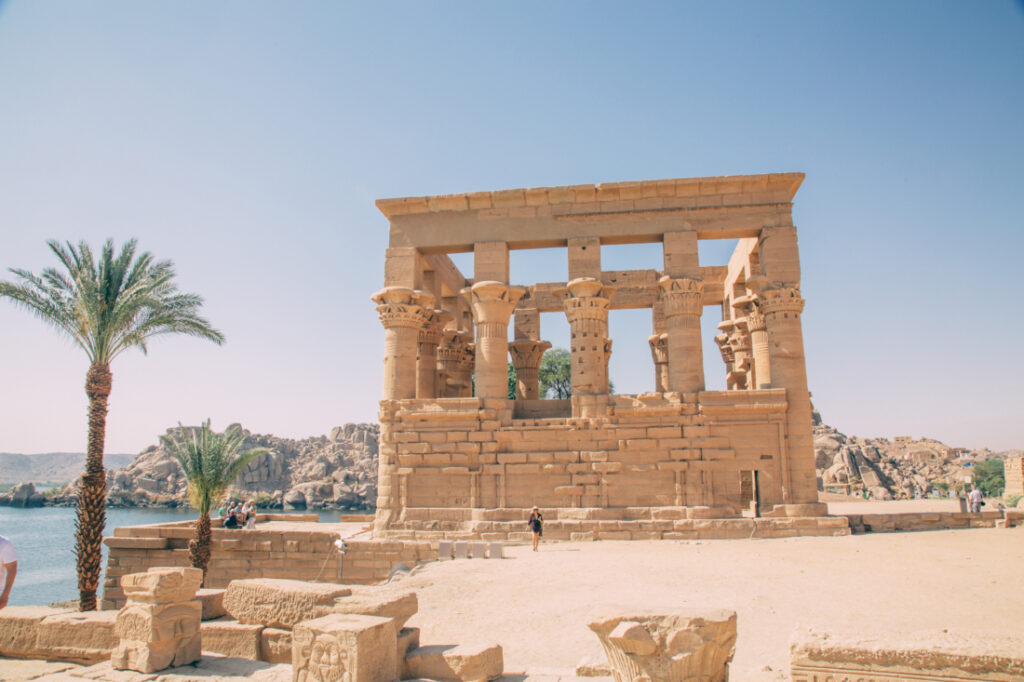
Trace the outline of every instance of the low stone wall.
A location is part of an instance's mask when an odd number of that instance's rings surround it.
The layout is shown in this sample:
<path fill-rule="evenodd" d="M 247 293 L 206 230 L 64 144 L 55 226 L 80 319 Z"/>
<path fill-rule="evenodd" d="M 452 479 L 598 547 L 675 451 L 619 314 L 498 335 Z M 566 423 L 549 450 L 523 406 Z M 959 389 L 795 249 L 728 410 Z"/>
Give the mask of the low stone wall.
<path fill-rule="evenodd" d="M 423 560 L 436 558 L 436 546 L 423 541 L 379 541 L 367 540 L 347 541 L 347 550 L 343 560 L 333 543 L 339 538 L 337 532 L 318 527 L 317 515 L 270 515 L 257 515 L 257 523 L 269 521 L 309 522 L 309 529 L 264 529 L 240 530 L 212 529 L 211 558 L 205 585 L 211 588 L 225 588 L 232 579 L 249 578 L 283 578 L 330 583 L 370 584 L 386 580 L 396 564 L 403 563 L 410 567 Z M 109 551 L 103 589 L 103 609 L 121 608 L 125 600 L 119 581 L 123 575 L 145 571 L 152 567 L 190 567 L 188 543 L 194 536 L 194 522 L 173 523 L 116 528 L 113 537 L 104 538 Z"/>
<path fill-rule="evenodd" d="M 977 528 L 994 528 L 997 522 L 1004 519 L 1004 513 L 1000 511 L 986 511 L 978 513 L 948 512 L 937 512 L 847 515 L 850 529 L 856 533 L 879 532 L 914 531 Z"/>
<path fill-rule="evenodd" d="M 766 538 L 806 536 L 838 536 L 851 534 L 846 517 L 804 516 L 799 517 L 723 518 L 731 515 L 730 511 L 715 507 L 624 507 L 620 508 L 544 508 L 544 540 L 588 541 L 595 540 L 642 540 Z M 402 524 L 406 530 L 389 530 L 385 536 L 394 540 L 472 540 L 516 542 L 527 542 L 532 537 L 526 526 L 526 513 L 520 508 L 498 509 L 409 508 L 404 510 Z"/>
<path fill-rule="evenodd" d="M 942 632 L 876 636 L 816 631 L 812 629 L 797 629 L 790 640 L 791 682 L 827 682 L 833 680 L 866 680 L 872 682 L 903 682 L 907 681 L 962 682 L 973 680 L 988 682 L 1020 682 L 1024 678 L 1024 640 L 1018 635 L 996 636 L 988 633 L 984 636 Z"/>

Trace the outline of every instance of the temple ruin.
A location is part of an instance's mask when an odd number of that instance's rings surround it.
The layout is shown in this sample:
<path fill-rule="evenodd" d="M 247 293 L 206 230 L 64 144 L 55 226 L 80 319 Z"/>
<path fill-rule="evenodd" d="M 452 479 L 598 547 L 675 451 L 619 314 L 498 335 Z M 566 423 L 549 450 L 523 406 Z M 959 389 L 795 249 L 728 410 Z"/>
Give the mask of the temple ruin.
<path fill-rule="evenodd" d="M 791 202 L 804 177 L 801 172 L 537 188 L 378 200 L 377 205 L 391 223 L 383 289 L 372 295 L 385 331 L 379 486 L 374 532 L 378 537 L 413 538 L 440 532 L 505 538 L 522 529 L 522 509 L 537 505 L 545 511 L 549 529 L 569 538 L 685 536 L 680 520 L 805 517 L 805 533 L 850 532 L 824 521 L 825 505 L 818 504 L 810 406 L 802 340 L 800 266 Z M 652 391 L 636 395 L 609 395 L 609 310 L 651 309 L 650 343 Z M 539 314 L 563 311 L 571 330 L 571 400 L 548 400 L 538 394 L 538 368 L 546 348 Z M 519 284 L 510 277 L 510 250 L 565 247 L 569 281 Z M 665 257 L 663 270 L 603 271 L 602 245 L 660 242 Z M 703 266 L 698 259 L 698 241 L 735 238 L 738 244 L 727 266 Z M 720 351 L 728 390 L 705 391 L 703 353 Z M 710 305 L 721 318 L 714 340 L 701 337 L 701 317 Z M 472 277 L 460 272 L 448 254 L 472 252 Z M 508 359 L 516 369 L 516 400 L 508 400 Z"/>

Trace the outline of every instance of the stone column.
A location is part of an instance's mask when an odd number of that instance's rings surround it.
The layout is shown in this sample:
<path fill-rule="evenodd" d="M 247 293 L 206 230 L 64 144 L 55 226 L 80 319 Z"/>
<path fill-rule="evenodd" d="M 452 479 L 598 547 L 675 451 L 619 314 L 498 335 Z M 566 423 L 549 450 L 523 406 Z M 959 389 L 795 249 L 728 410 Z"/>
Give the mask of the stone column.
<path fill-rule="evenodd" d="M 733 387 L 734 353 L 733 348 L 729 341 L 731 336 L 726 332 L 722 332 L 714 337 L 715 342 L 718 346 L 726 369 L 727 389 L 731 390 Z M 724 324 L 728 323 L 731 328 L 732 321 L 728 320 L 718 325 L 718 329 L 722 329 Z"/>
<path fill-rule="evenodd" d="M 441 332 L 442 339 L 438 349 L 438 359 L 437 363 L 439 379 L 438 397 L 462 397 L 469 394 L 465 389 L 471 393 L 471 376 L 473 365 L 472 336 L 470 332 L 453 329 L 446 329 Z"/>
<path fill-rule="evenodd" d="M 751 343 L 746 321 L 743 317 L 734 321 L 734 325 L 729 338 L 729 343 L 733 351 L 733 369 L 732 382 L 737 390 L 743 390 L 749 387 L 748 374 L 751 363 L 750 359 Z"/>
<path fill-rule="evenodd" d="M 700 319 L 703 309 L 703 281 L 695 278 L 673 278 L 665 276 L 659 280 L 666 321 L 669 376 L 669 390 L 685 393 L 694 393 L 704 390 L 704 382 Z"/>
<path fill-rule="evenodd" d="M 753 379 L 751 383 L 751 388 L 770 388 L 772 381 L 771 376 L 770 359 L 767 330 L 765 318 L 758 305 L 752 303 L 746 317 L 748 328 L 750 334 L 753 360 Z"/>
<path fill-rule="evenodd" d="M 476 328 L 475 387 L 477 396 L 483 398 L 507 398 L 508 388 L 508 323 L 516 304 L 525 292 L 525 288 L 510 286 L 497 281 L 483 281 L 475 284 L 470 289 L 472 310 Z"/>
<path fill-rule="evenodd" d="M 667 335 L 666 333 L 651 335 L 648 339 L 655 367 L 655 391 L 661 393 L 668 390 L 668 372 Z"/>
<path fill-rule="evenodd" d="M 529 340 L 518 340 L 508 344 L 516 374 L 516 399 L 534 400 L 540 398 L 538 378 L 540 365 L 544 352 L 551 347 L 551 343 L 545 341 Z"/>
<path fill-rule="evenodd" d="M 570 281 L 566 288 L 554 290 L 554 294 L 563 299 L 564 308 L 571 330 L 571 374 L 572 392 L 574 396 L 608 394 L 608 383 L 607 366 L 610 349 L 608 334 L 608 315 L 610 299 L 616 288 L 604 285 L 601 281 L 589 276 Z"/>
<path fill-rule="evenodd" d="M 815 474 L 815 459 L 813 446 L 810 395 L 808 391 L 800 315 L 805 305 L 798 288 L 785 287 L 769 289 L 759 292 L 766 325 L 771 372 L 771 388 L 786 388 L 787 403 L 787 470 L 783 472 L 784 483 L 789 482 L 783 491 L 784 504 L 814 504 L 818 502 Z"/>
<path fill-rule="evenodd" d="M 417 369 L 416 398 L 421 399 L 429 399 L 439 397 L 440 393 L 438 387 L 437 352 L 441 337 L 441 333 L 445 324 L 452 319 L 452 315 L 439 308 L 426 313 L 424 324 L 418 335 L 418 346 Z"/>
<path fill-rule="evenodd" d="M 385 359 L 384 363 L 383 400 L 409 399 L 416 397 L 417 357 L 417 340 L 419 332 L 433 306 L 433 296 L 425 292 L 402 287 L 387 287 L 373 295 L 372 300 L 378 304 L 377 310 L 382 324 L 385 328 Z"/>

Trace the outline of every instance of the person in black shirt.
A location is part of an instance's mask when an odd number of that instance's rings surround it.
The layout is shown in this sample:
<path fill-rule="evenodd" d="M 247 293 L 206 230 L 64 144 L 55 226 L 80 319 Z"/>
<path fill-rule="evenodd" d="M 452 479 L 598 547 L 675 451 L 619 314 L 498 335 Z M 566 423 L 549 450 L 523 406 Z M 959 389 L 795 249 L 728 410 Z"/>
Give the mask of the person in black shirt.
<path fill-rule="evenodd" d="M 533 535 L 532 539 L 533 545 L 533 551 L 538 551 L 539 540 L 543 533 L 543 517 L 537 506 L 533 506 L 528 522 L 528 528 L 532 531 Z"/>

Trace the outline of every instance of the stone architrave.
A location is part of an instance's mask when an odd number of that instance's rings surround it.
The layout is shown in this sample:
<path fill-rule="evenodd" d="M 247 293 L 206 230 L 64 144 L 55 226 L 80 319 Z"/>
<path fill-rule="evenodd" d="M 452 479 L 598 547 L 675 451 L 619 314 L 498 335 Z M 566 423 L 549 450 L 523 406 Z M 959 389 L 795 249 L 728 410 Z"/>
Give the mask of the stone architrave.
<path fill-rule="evenodd" d="M 414 398 L 416 394 L 417 372 L 417 342 L 419 333 L 433 309 L 434 295 L 422 291 L 393 286 L 386 287 L 372 296 L 372 300 L 378 304 L 377 309 L 381 323 L 385 328 L 385 349 L 383 395 L 383 400 L 397 400 Z"/>
<path fill-rule="evenodd" d="M 704 382 L 700 319 L 702 314 L 704 284 L 702 280 L 694 278 L 673 278 L 665 275 L 659 280 L 660 294 L 666 320 L 669 375 L 669 390 L 685 393 L 694 393 L 704 390 Z"/>
<path fill-rule="evenodd" d="M 509 344 L 509 349 L 516 374 L 516 398 L 533 400 L 539 398 L 539 369 L 543 355 L 547 349 L 551 348 L 551 343 L 545 341 L 529 340 L 518 340 Z"/>
<path fill-rule="evenodd" d="M 524 287 L 510 286 L 498 281 L 484 281 L 474 284 L 469 291 L 472 311 L 476 329 L 475 368 L 475 390 L 478 398 L 507 398 L 508 390 L 508 327 L 510 318 L 517 302 L 527 292 Z"/>
<path fill-rule="evenodd" d="M 562 298 L 564 310 L 570 326 L 571 336 L 571 383 L 573 396 L 590 395 L 607 395 L 609 391 L 607 367 L 610 350 L 608 334 L 608 315 L 611 297 L 616 289 L 592 277 L 581 277 L 568 282 L 567 287 L 554 290 L 554 296 Z"/>
<path fill-rule="evenodd" d="M 649 336 L 648 341 L 651 349 L 652 357 L 655 367 L 655 391 L 661 393 L 668 391 L 668 373 L 667 334 L 662 333 Z"/>
<path fill-rule="evenodd" d="M 425 315 L 424 323 L 419 332 L 418 339 L 416 398 L 421 399 L 432 399 L 439 396 L 437 366 L 438 362 L 437 355 L 444 325 L 452 319 L 452 315 L 441 309 L 434 309 Z"/>
<path fill-rule="evenodd" d="M 194 597 L 202 582 L 202 571 L 194 568 L 154 568 L 145 573 L 130 574 L 122 577 L 121 584 L 127 598 L 125 606 L 118 612 L 115 624 L 115 632 L 119 640 L 111 655 L 111 664 L 114 669 L 149 673 L 198 661 L 201 653 L 201 635 L 202 603 Z"/>
<path fill-rule="evenodd" d="M 664 610 L 651 611 L 639 609 L 600 607 L 589 614 L 588 626 L 598 637 L 606 653 L 615 682 L 631 682 L 639 680 L 657 680 L 661 682 L 724 682 L 728 680 L 730 663 L 734 655 L 737 632 L 735 611 L 715 610 L 703 612 Z"/>
<path fill-rule="evenodd" d="M 397 631 L 392 619 L 374 616 L 343 614 L 333 614 L 297 624 L 292 633 L 292 652 L 293 682 L 376 682 L 396 679 L 398 675 L 397 651 L 398 647 Z"/>
<path fill-rule="evenodd" d="M 338 598 L 352 595 L 351 588 L 335 584 L 306 582 L 295 580 L 258 578 L 252 579 L 233 580 L 227 588 L 224 599 L 224 605 L 229 614 L 241 623 L 280 628 L 291 628 L 302 621 L 323 616 L 332 612 Z"/>

